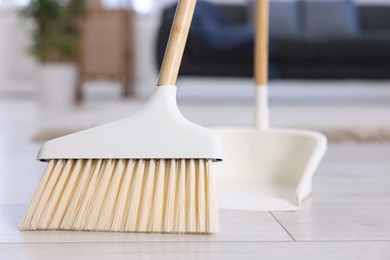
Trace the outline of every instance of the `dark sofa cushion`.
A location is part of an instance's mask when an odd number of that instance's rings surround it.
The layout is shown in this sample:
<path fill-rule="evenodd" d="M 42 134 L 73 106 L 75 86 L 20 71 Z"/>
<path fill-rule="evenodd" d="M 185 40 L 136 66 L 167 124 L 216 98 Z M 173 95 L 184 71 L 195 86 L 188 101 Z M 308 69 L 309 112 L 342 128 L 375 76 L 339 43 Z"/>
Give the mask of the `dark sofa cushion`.
<path fill-rule="evenodd" d="M 313 63 L 319 60 L 319 55 L 317 46 L 311 42 L 304 39 L 284 38 L 278 38 L 274 40 L 274 58 L 276 62 L 285 63 L 283 62 L 292 63 L 290 62 L 297 63 L 305 63 L 309 62 Z"/>
<path fill-rule="evenodd" d="M 322 62 L 343 63 L 355 62 L 363 64 L 370 63 L 389 64 L 390 56 L 390 31 L 376 31 L 378 32 L 364 33 L 359 36 L 359 38 L 350 38 L 319 42 L 318 45 L 320 56 Z"/>
<path fill-rule="evenodd" d="M 385 29 L 390 30 L 390 5 L 387 6 L 383 5 L 362 5 L 359 7 L 360 21 L 360 25 L 362 30 L 372 30 Z"/>
<path fill-rule="evenodd" d="M 227 62 L 234 63 L 240 64 L 238 63 L 244 62 L 249 59 L 253 59 L 253 52 L 244 52 L 241 47 L 239 47 L 227 50 L 217 50 L 213 48 L 210 48 L 202 43 L 197 37 L 193 37 L 193 33 L 190 31 L 189 39 L 191 40 L 190 44 L 187 44 L 186 49 L 186 55 L 190 56 L 192 60 L 197 61 L 218 62 L 223 63 Z"/>
<path fill-rule="evenodd" d="M 292 38 L 302 36 L 303 32 L 303 25 L 301 19 L 302 15 L 301 8 L 301 3 L 297 1 L 288 1 L 270 1 L 270 37 L 290 37 Z"/>
<path fill-rule="evenodd" d="M 314 67 L 313 64 L 282 64 L 278 66 L 278 74 L 281 78 L 296 79 L 389 79 L 390 65 L 386 64 L 371 64 L 368 66 L 360 63 L 344 64 L 332 63 L 334 64 L 316 64 Z"/>
<path fill-rule="evenodd" d="M 302 16 L 302 12 L 301 5 L 300 1 L 282 0 L 276 1 L 270 1 L 269 28 L 271 37 L 284 38 L 294 38 L 302 36 L 303 32 L 303 26 L 301 18 Z M 255 0 L 249 0 L 247 3 L 247 10 L 248 22 L 255 25 L 256 9 Z"/>
<path fill-rule="evenodd" d="M 192 35 L 203 44 L 210 49 L 213 49 L 217 51 L 224 51 L 237 48 L 241 48 L 244 50 L 248 45 L 253 44 L 254 34 L 253 27 L 247 24 L 238 24 L 233 20 L 231 18 L 229 14 L 217 4 L 213 4 L 206 1 L 198 1 L 195 10 L 191 26 L 191 31 Z M 170 8 L 175 9 L 176 7 L 176 3 Z"/>
<path fill-rule="evenodd" d="M 357 9 L 352 0 L 336 0 L 332 1 L 326 0 L 318 0 L 314 1 L 310 0 L 303 0 L 303 6 L 305 33 L 306 37 L 312 40 L 318 40 L 334 38 L 342 38 L 354 36 L 357 36 L 359 32 L 359 24 L 358 20 Z"/>
<path fill-rule="evenodd" d="M 235 23 L 239 24 L 243 24 L 247 22 L 247 18 L 246 9 L 244 5 L 234 4 L 225 4 L 220 6 L 226 14 L 230 16 L 230 17 Z"/>

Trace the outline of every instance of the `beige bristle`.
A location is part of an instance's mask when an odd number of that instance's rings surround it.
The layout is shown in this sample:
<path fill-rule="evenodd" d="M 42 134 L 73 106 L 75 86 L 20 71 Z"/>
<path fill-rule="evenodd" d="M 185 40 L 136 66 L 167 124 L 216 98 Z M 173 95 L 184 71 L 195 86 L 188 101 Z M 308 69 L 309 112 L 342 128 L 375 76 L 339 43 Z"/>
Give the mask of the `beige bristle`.
<path fill-rule="evenodd" d="M 53 161 L 50 161 L 48 166 L 37 188 L 33 198 L 31 202 L 30 207 L 31 210 L 28 210 L 23 220 L 23 223 L 27 223 L 32 224 L 32 221 L 33 217 L 39 214 L 41 214 L 37 212 L 41 212 L 40 208 L 41 208 L 45 207 L 42 204 L 42 196 L 43 190 L 47 190 L 46 187 L 48 184 L 52 175 L 52 174 L 54 167 L 58 167 L 59 165 L 56 160 L 51 160 Z"/>
<path fill-rule="evenodd" d="M 97 222 L 99 217 L 102 213 L 102 208 L 105 196 L 109 187 L 111 178 L 113 174 L 114 166 L 115 166 L 113 160 L 108 160 L 103 169 L 99 174 L 101 176 L 98 181 L 96 186 L 92 187 L 95 192 L 92 198 L 88 213 L 86 217 L 86 221 L 83 221 L 83 229 L 88 230 L 97 230 Z"/>
<path fill-rule="evenodd" d="M 38 229 L 39 221 L 46 206 L 46 203 L 55 186 L 59 175 L 66 161 L 63 160 L 53 161 L 54 167 L 50 167 L 50 162 L 47 170 L 44 174 L 42 181 L 43 183 L 46 178 L 47 180 L 46 185 L 39 185 L 35 193 L 29 210 L 24 220 L 24 223 L 28 223 L 31 227 Z"/>
<path fill-rule="evenodd" d="M 65 185 L 73 166 L 75 160 L 67 160 L 65 165 L 61 172 L 55 172 L 56 179 L 55 184 L 51 190 L 50 196 L 42 196 L 42 199 L 47 199 L 45 202 L 45 207 L 39 219 L 38 229 L 47 229 L 56 210 L 58 203 L 60 197 L 63 192 Z"/>
<path fill-rule="evenodd" d="M 206 185 L 205 186 L 206 194 L 207 208 L 206 206 L 207 213 L 205 218 L 206 222 L 206 230 L 207 230 L 212 233 L 218 231 L 218 219 L 215 215 L 217 211 L 216 196 L 215 181 L 215 177 L 212 171 L 212 167 L 211 163 L 207 163 L 206 166 L 205 174 L 206 182 L 205 180 Z"/>
<path fill-rule="evenodd" d="M 127 160 L 127 164 L 125 167 L 125 171 L 122 183 L 122 187 L 126 187 L 125 188 L 121 188 L 118 195 L 118 200 L 115 206 L 115 208 L 114 213 L 113 211 L 114 216 L 111 228 L 112 231 L 120 231 L 124 230 L 124 222 L 123 220 L 128 208 L 128 198 L 130 193 L 132 177 L 133 177 L 133 172 L 135 161 L 133 160 Z"/>
<path fill-rule="evenodd" d="M 60 198 L 57 203 L 53 202 L 57 208 L 58 209 L 54 211 L 54 214 L 51 221 L 49 225 L 49 228 L 53 228 L 58 227 L 63 219 L 63 218 L 71 200 L 72 196 L 74 195 L 74 191 L 76 187 L 76 183 L 79 183 L 78 178 L 81 177 L 78 173 L 82 170 L 83 160 L 77 160 L 74 164 L 74 166 L 70 173 L 70 175 L 67 181 L 66 185 L 64 185 L 64 190 L 63 190 Z"/>
<path fill-rule="evenodd" d="M 82 200 L 85 194 L 86 187 L 90 180 L 91 174 L 83 174 L 79 177 L 81 178 L 77 184 L 77 187 L 74 193 L 70 198 L 71 200 L 65 214 L 61 223 L 61 227 L 68 227 L 72 225 L 75 220 L 75 212 L 77 215 L 80 210 L 80 207 L 82 203 Z M 83 160 L 85 163 L 83 171 L 86 172 L 92 172 L 93 160 L 89 159 L 90 160 Z"/>
<path fill-rule="evenodd" d="M 165 178 L 165 183 L 166 191 L 164 199 L 165 199 L 163 222 L 163 228 L 166 232 L 170 232 L 174 231 L 175 211 L 174 212 L 175 206 L 176 189 L 177 171 L 176 173 L 177 165 L 177 160 L 168 160 L 167 165 L 168 169 L 167 172 L 167 178 Z"/>
<path fill-rule="evenodd" d="M 85 173 L 87 175 L 92 175 L 88 179 L 90 180 L 85 188 L 83 197 L 80 201 L 80 206 L 78 212 L 68 212 L 70 216 L 74 216 L 74 221 L 72 225 L 67 226 L 63 223 L 62 229 L 71 228 L 69 229 L 81 230 L 84 226 L 83 222 L 84 222 L 90 208 L 91 200 L 92 202 L 92 197 L 95 192 L 96 183 L 97 183 L 101 169 L 104 169 L 104 166 L 107 161 L 97 160 L 94 164 L 91 170 Z"/>
<path fill-rule="evenodd" d="M 198 221 L 197 222 L 197 230 L 203 230 L 206 228 L 205 223 L 205 219 L 201 216 L 206 216 L 206 212 L 207 213 L 205 208 L 206 204 L 205 187 L 205 177 L 204 179 L 205 171 L 205 166 L 203 162 L 204 161 L 200 162 L 199 161 L 198 167 L 197 174 L 196 172 L 197 184 L 197 188 L 196 190 L 197 194 L 196 199 L 197 197 L 196 211 L 198 215 L 197 216 Z"/>
<path fill-rule="evenodd" d="M 165 205 L 165 181 L 166 169 L 165 160 L 158 160 L 157 166 L 155 174 L 154 191 L 150 218 L 149 219 L 149 223 L 148 230 L 161 230 L 163 222 L 163 212 Z"/>
<path fill-rule="evenodd" d="M 154 176 L 156 173 L 155 164 L 155 160 L 147 160 L 147 164 L 144 176 L 144 179 L 141 193 L 142 193 L 140 200 L 140 204 L 137 216 L 138 216 L 138 230 L 141 232 L 148 232 L 148 224 L 150 217 L 153 196 L 154 186 Z"/>
<path fill-rule="evenodd" d="M 177 185 L 176 189 L 177 191 L 176 195 L 175 216 L 174 227 L 174 231 L 182 230 L 186 230 L 186 163 L 184 159 L 183 159 L 179 161 L 178 170 Z"/>
<path fill-rule="evenodd" d="M 146 165 L 146 161 L 144 160 L 139 160 L 137 163 L 134 174 L 134 182 L 130 188 L 131 191 L 128 199 L 129 201 L 129 208 L 124 216 L 126 221 L 122 231 L 124 231 L 128 229 L 131 230 L 135 230 L 137 229 L 138 211 L 142 189 L 142 184 L 144 176 L 144 173 Z"/>
<path fill-rule="evenodd" d="M 186 230 L 189 232 L 195 232 L 196 228 L 196 202 L 197 204 L 196 195 L 196 175 L 195 164 L 193 160 L 189 160 L 188 162 L 187 160 L 186 171 L 186 203 Z"/>
<path fill-rule="evenodd" d="M 125 165 L 125 160 L 118 160 L 115 166 L 115 169 L 109 185 L 107 193 L 103 201 L 103 207 L 99 216 L 99 219 L 97 223 L 98 230 L 106 230 L 111 228 L 111 224 L 114 216 L 113 211 L 118 199 L 118 192 L 120 191 L 120 187 L 124 169 Z"/>
<path fill-rule="evenodd" d="M 179 159 L 165 160 L 156 160 L 92 159 L 80 160 L 51 160 L 39 185 L 21 226 L 22 230 L 81 230 L 133 232 L 168 233 L 211 233 L 218 231 L 218 224 L 214 177 L 212 171 L 212 160 Z"/>

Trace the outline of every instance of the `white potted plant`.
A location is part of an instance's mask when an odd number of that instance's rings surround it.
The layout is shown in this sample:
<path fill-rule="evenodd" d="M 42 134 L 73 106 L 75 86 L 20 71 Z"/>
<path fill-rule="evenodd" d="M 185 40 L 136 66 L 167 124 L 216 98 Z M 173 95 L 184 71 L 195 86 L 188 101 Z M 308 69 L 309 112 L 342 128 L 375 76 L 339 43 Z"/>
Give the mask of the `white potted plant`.
<path fill-rule="evenodd" d="M 40 63 L 40 67 L 39 84 L 41 101 L 43 105 L 53 108 L 57 107 L 62 108 L 72 106 L 74 102 L 75 90 L 78 73 L 76 62 L 80 32 L 79 31 L 79 23 L 85 11 L 85 0 L 32 0 L 26 8 L 21 12 L 24 16 L 33 20 L 35 25 L 32 34 L 32 41 L 31 52 L 37 59 Z"/>

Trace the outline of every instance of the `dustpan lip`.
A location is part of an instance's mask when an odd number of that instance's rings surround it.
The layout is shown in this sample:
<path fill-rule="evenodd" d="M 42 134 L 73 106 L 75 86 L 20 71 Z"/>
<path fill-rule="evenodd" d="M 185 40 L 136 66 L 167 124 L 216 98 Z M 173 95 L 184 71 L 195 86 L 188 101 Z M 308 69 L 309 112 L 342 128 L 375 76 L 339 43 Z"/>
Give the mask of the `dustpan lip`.
<path fill-rule="evenodd" d="M 272 127 L 265 129 L 258 129 L 254 127 L 247 126 L 237 127 L 222 127 L 218 126 L 208 128 L 214 131 L 227 131 L 225 130 L 232 131 L 248 131 L 270 133 L 281 133 L 301 135 L 313 137 L 313 138 L 317 139 L 322 142 L 327 142 L 327 139 L 325 135 L 319 132 L 312 130 L 301 129 L 293 128 L 286 128 Z"/>

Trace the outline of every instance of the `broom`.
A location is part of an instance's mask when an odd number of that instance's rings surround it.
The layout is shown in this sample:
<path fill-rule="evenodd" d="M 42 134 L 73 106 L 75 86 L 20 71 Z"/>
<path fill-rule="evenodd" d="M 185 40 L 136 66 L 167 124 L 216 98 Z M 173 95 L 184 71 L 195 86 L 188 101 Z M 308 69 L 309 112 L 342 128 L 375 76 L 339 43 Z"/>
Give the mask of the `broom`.
<path fill-rule="evenodd" d="M 156 90 L 144 108 L 130 117 L 46 142 L 39 151 L 38 160 L 50 161 L 19 229 L 23 230 L 68 230 L 170 233 L 212 233 L 218 230 L 217 212 L 212 165 L 213 161 L 222 159 L 222 143 L 217 135 L 186 120 L 179 112 L 176 102 L 176 80 L 196 2 L 195 0 L 181 0 L 178 4 Z"/>

